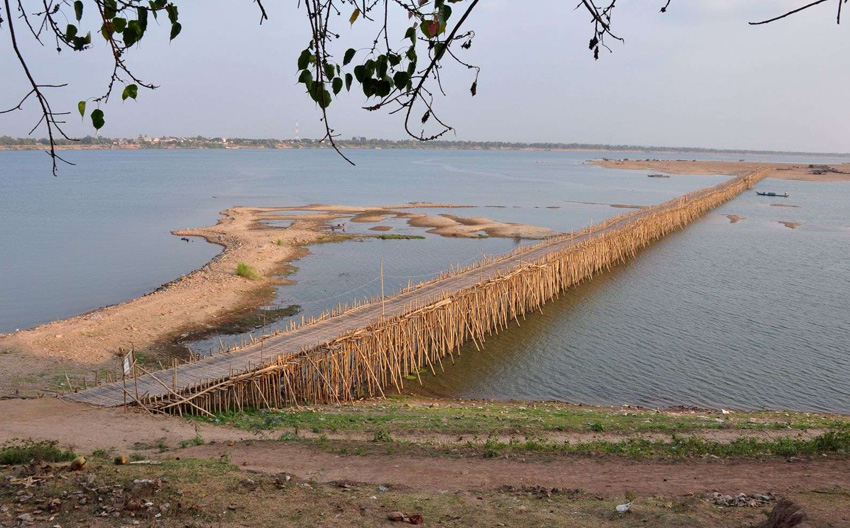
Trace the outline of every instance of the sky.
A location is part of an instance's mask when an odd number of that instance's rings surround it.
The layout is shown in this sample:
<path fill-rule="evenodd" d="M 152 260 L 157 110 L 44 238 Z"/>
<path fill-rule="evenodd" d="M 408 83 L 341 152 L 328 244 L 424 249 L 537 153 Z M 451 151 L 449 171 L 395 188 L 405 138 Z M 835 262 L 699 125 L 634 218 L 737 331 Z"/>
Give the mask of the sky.
<path fill-rule="evenodd" d="M 459 50 L 463 59 L 481 67 L 477 96 L 470 96 L 471 71 L 458 66 L 446 66 L 442 74 L 446 97 L 438 97 L 436 109 L 456 130 L 443 138 L 450 140 L 591 143 L 850 153 L 850 19 L 836 26 L 833 2 L 770 25 L 753 27 L 746 22 L 770 17 L 807 2 L 803 0 L 674 0 L 665 15 L 658 12 L 665 0 L 619 0 L 613 28 L 626 42 L 608 41 L 613 53 L 603 51 L 596 62 L 587 47 L 592 31 L 588 14 L 561 0 L 482 0 L 465 24 L 477 34 L 470 50 Z M 259 10 L 250 0 L 205 0 L 201 2 L 179 2 L 183 32 L 169 44 L 167 26 L 150 27 L 144 41 L 127 56 L 136 75 L 160 86 L 154 91 L 140 90 L 137 101 L 120 101 L 120 90 L 105 107 L 106 125 L 99 133 L 111 137 L 157 136 L 294 137 L 297 120 L 302 139 L 324 135 L 318 109 L 297 83 L 296 58 L 310 38 L 306 15 L 295 0 L 265 2 L 271 20 L 259 25 Z M 72 112 L 66 130 L 77 137 L 95 132 L 76 112 L 76 102 L 103 93 L 112 68 L 105 42 L 95 36 L 95 48 L 80 54 L 38 46 L 28 39 L 21 47 L 38 79 L 45 83 L 68 83 L 67 87 L 49 91 L 54 108 Z M 331 126 L 344 138 L 355 136 L 405 139 L 402 116 L 362 110 L 366 101 L 360 90 L 343 91 L 330 107 Z M 0 30 L 0 107 L 12 107 L 29 89 L 13 54 L 6 24 Z M 368 46 L 378 28 L 361 20 L 349 27 L 347 11 L 334 22 L 341 36 L 336 52 Z M 0 115 L 0 135 L 25 136 L 38 118 L 37 107 L 31 102 L 23 111 Z M 390 19 L 392 38 L 400 44 L 408 23 L 406 15 Z M 46 136 L 43 127 L 32 135 Z"/>

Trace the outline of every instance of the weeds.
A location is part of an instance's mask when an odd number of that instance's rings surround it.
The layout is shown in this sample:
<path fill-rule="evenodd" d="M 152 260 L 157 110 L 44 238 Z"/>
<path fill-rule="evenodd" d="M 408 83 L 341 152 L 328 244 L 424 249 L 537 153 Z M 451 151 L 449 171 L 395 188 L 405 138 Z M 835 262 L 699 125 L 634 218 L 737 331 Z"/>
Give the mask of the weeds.
<path fill-rule="evenodd" d="M 27 464 L 33 462 L 64 462 L 73 460 L 77 455 L 73 452 L 60 449 L 57 441 L 10 441 L 0 445 L 0 465 L 14 465 Z"/>
<path fill-rule="evenodd" d="M 236 275 L 246 278 L 250 280 L 257 280 L 261 278 L 260 274 L 259 274 L 255 268 L 246 264 L 240 261 L 237 265 Z"/>
<path fill-rule="evenodd" d="M 388 430 L 380 429 L 374 432 L 373 438 L 373 442 L 391 443 L 394 440 Z"/>

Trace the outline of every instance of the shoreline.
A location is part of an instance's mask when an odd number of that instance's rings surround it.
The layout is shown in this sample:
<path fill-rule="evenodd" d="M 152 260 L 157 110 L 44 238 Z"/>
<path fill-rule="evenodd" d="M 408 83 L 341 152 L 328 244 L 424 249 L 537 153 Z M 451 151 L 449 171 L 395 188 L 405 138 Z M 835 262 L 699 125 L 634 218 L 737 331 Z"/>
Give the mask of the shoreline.
<path fill-rule="evenodd" d="M 507 224 L 480 218 L 470 219 L 470 226 L 457 220 L 463 218 L 454 215 L 440 216 L 406 212 L 405 209 L 461 209 L 468 206 L 413 201 L 407 204 L 371 207 L 340 206 L 317 204 L 294 207 L 259 207 L 237 206 L 219 212 L 221 216 L 213 226 L 173 230 L 173 236 L 199 238 L 224 249 L 199 268 L 161 285 L 141 296 L 84 313 L 15 332 L 0 335 L 0 397 L 67 390 L 69 379 L 94 378 L 94 372 L 115 371 L 122 351 L 134 349 L 142 362 L 150 365 L 188 357 L 184 342 L 194 337 L 216 334 L 274 299 L 277 286 L 292 282 L 282 277 L 293 262 L 307 255 L 311 244 L 359 238 L 378 238 L 386 234 L 340 233 L 328 229 L 330 222 L 343 218 L 364 225 L 383 221 L 387 215 L 405 219 L 410 223 L 418 219 L 444 219 L 452 226 L 427 231 L 441 236 L 478 238 L 477 232 L 486 231 L 488 236 L 541 238 L 550 234 L 549 230 L 522 224 Z M 236 275 L 237 264 L 243 262 L 255 269 L 259 277 L 253 280 Z M 293 220 L 287 228 L 267 225 L 264 220 Z"/>
<path fill-rule="evenodd" d="M 610 169 L 657 171 L 663 173 L 687 175 L 720 175 L 735 174 L 762 169 L 768 169 L 772 172 L 766 177 L 771 179 L 816 182 L 850 181 L 850 163 L 838 164 L 771 163 L 737 161 L 739 162 L 672 160 L 642 159 L 637 160 L 600 158 L 590 161 L 593 165 Z"/>

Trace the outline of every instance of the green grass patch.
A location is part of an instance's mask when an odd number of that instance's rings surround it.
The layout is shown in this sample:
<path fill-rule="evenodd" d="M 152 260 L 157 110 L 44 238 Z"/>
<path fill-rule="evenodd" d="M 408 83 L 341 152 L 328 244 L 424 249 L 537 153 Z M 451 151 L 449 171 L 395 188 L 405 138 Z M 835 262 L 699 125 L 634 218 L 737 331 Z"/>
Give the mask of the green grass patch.
<path fill-rule="evenodd" d="M 642 438 L 631 438 L 620 441 L 592 441 L 573 444 L 548 442 L 536 440 L 501 442 L 489 440 L 483 444 L 467 443 L 467 449 L 480 453 L 485 457 L 492 457 L 510 453 L 554 453 L 584 455 L 618 455 L 638 458 L 651 457 L 685 457 L 716 456 L 722 458 L 749 458 L 765 456 L 778 456 L 782 457 L 809 456 L 828 454 L 850 454 L 850 432 L 842 431 L 830 431 L 809 439 L 786 437 L 764 440 L 751 437 L 741 437 L 727 443 L 714 441 L 695 436 L 685 437 L 673 435 L 671 441 L 650 440 Z"/>
<path fill-rule="evenodd" d="M 13 465 L 28 464 L 32 462 L 64 462 L 73 460 L 77 456 L 73 452 L 60 449 L 56 441 L 11 441 L 0 445 L 0 465 Z"/>
<path fill-rule="evenodd" d="M 420 239 L 424 239 L 427 237 L 420 235 L 414 235 L 392 234 L 382 234 L 374 237 L 383 240 L 407 240 Z"/>
<path fill-rule="evenodd" d="M 328 234 L 320 237 L 314 242 L 315 244 L 336 243 L 343 242 L 357 238 L 353 235 L 333 234 Z"/>
<path fill-rule="evenodd" d="M 255 268 L 242 262 L 237 263 L 236 275 L 246 278 L 250 280 L 257 280 L 261 278 L 260 274 L 259 274 Z"/>
<path fill-rule="evenodd" d="M 511 434 L 518 430 L 535 437 L 560 432 L 625 434 L 634 433 L 684 433 L 701 430 L 730 430 L 753 431 L 773 430 L 802 431 L 813 429 L 850 431 L 850 417 L 787 412 L 758 412 L 723 414 L 709 411 L 669 413 L 632 409 L 615 410 L 550 403 L 469 402 L 465 403 L 426 400 L 402 396 L 395 396 L 376 402 L 319 407 L 309 410 L 253 411 L 222 413 L 214 421 L 249 430 L 296 429 L 335 432 L 351 431 L 371 433 L 379 429 L 391 431 L 395 434 L 430 432 L 453 434 L 470 434 L 486 437 L 491 434 Z"/>

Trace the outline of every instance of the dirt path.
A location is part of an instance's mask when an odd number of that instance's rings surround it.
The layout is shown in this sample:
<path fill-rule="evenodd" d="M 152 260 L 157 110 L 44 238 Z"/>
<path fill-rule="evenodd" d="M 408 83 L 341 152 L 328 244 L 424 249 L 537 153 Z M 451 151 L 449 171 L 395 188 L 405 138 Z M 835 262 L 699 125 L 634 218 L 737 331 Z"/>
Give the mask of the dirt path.
<path fill-rule="evenodd" d="M 620 457 L 592 458 L 559 456 L 543 461 L 524 461 L 517 459 L 454 458 L 406 456 L 402 454 L 357 456 L 342 456 L 299 445 L 272 442 L 234 445 L 205 445 L 181 450 L 180 457 L 217 458 L 227 453 L 233 463 L 245 469 L 270 474 L 289 473 L 304 479 L 326 482 L 344 480 L 376 484 L 387 484 L 431 491 L 452 491 L 468 489 L 531 485 L 549 487 L 576 488 L 607 496 L 621 496 L 627 490 L 642 496 L 700 493 L 722 490 L 726 493 L 776 492 L 781 493 L 819 488 L 850 487 L 850 460 L 829 458 L 789 462 L 782 460 L 694 460 L 674 461 L 634 460 Z"/>
<path fill-rule="evenodd" d="M 139 445 L 160 446 L 172 448 L 199 435 L 206 441 L 235 441 L 257 438 L 252 433 L 227 427 L 207 425 L 163 415 L 154 415 L 131 412 L 126 413 L 120 408 L 100 408 L 66 401 L 51 397 L 26 400 L 15 399 L 0 400 L 0 444 L 13 440 L 57 441 L 64 447 L 77 450 L 86 455 L 97 449 L 115 449 L 119 452 L 127 453 Z"/>

